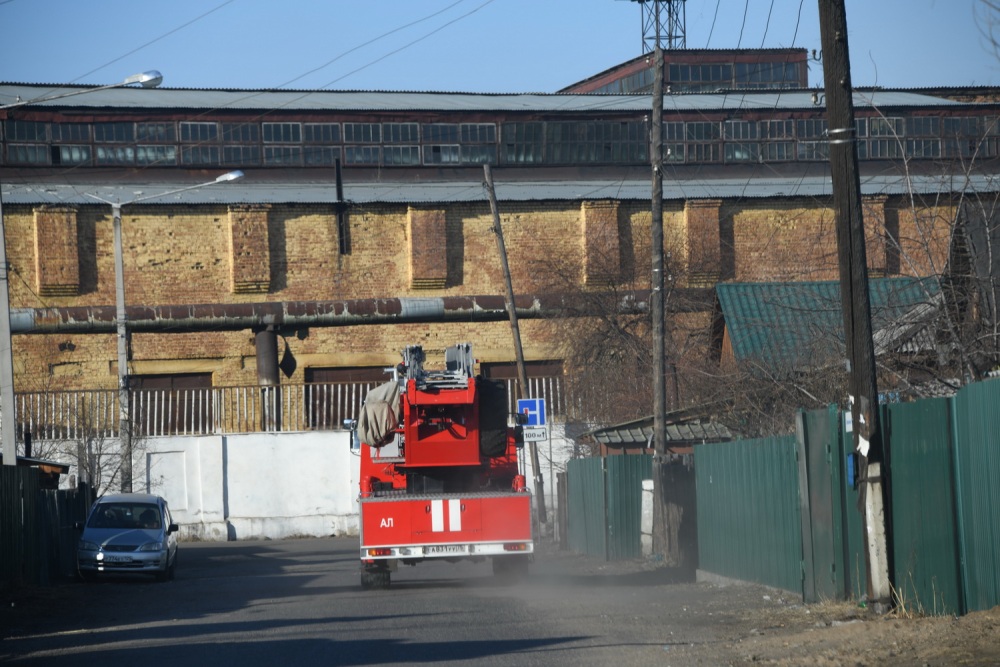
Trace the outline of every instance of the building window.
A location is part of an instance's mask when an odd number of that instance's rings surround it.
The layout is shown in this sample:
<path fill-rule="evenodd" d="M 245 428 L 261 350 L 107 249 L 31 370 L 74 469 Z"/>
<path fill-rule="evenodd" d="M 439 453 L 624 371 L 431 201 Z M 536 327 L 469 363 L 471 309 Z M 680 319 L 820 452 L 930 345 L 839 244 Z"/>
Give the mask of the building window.
<path fill-rule="evenodd" d="M 897 139 L 872 139 L 869 143 L 869 154 L 872 159 L 886 159 L 899 158 L 903 157 L 903 152 L 901 144 Z"/>
<path fill-rule="evenodd" d="M 341 139 L 340 130 L 340 125 L 336 123 L 305 123 L 303 127 L 304 140 L 308 143 L 324 144 L 335 143 L 340 143 Z"/>
<path fill-rule="evenodd" d="M 543 122 L 520 122 L 518 123 L 506 123 L 502 126 L 503 148 L 502 160 L 506 163 L 513 164 L 525 164 L 542 163 L 543 154 Z"/>
<path fill-rule="evenodd" d="M 224 142 L 231 143 L 259 143 L 260 127 L 254 123 L 222 123 L 222 138 Z"/>
<path fill-rule="evenodd" d="M 462 143 L 496 143 L 496 124 L 481 124 L 483 123 L 471 124 L 461 124 L 461 139 Z"/>
<path fill-rule="evenodd" d="M 465 145 L 460 147 L 460 161 L 465 164 L 497 164 L 497 149 L 495 145 Z"/>
<path fill-rule="evenodd" d="M 874 137 L 883 137 L 881 136 L 892 137 L 901 136 L 905 134 L 904 127 L 904 119 L 896 117 L 879 117 L 867 119 L 868 123 L 869 136 Z"/>
<path fill-rule="evenodd" d="M 147 166 L 156 165 L 176 165 L 176 154 L 177 150 L 175 146 L 161 145 L 154 145 L 146 146 L 140 145 L 136 147 L 136 164 Z"/>
<path fill-rule="evenodd" d="M 385 146 L 383 149 L 383 159 L 385 165 L 393 166 L 416 165 L 420 164 L 420 146 Z"/>
<path fill-rule="evenodd" d="M 48 141 L 48 123 L 14 120 L 5 120 L 5 136 L 8 141 L 27 142 L 43 142 Z"/>
<path fill-rule="evenodd" d="M 724 137 L 728 140 L 752 140 L 758 138 L 758 127 L 756 122 L 748 121 L 725 121 L 724 126 Z"/>
<path fill-rule="evenodd" d="M 94 141 L 100 143 L 128 143 L 135 142 L 134 123 L 114 122 L 108 122 L 106 123 L 94 123 L 93 127 Z"/>
<path fill-rule="evenodd" d="M 648 141 L 643 123 L 639 122 L 573 121 L 575 122 L 551 122 L 546 125 L 546 161 L 553 163 L 573 164 L 588 163 L 633 163 L 648 161 Z"/>
<path fill-rule="evenodd" d="M 340 159 L 341 151 L 340 147 L 317 146 L 305 146 L 303 150 L 304 163 L 309 166 L 333 166 Z"/>
<path fill-rule="evenodd" d="M 456 164 L 460 163 L 460 146 L 456 144 L 454 145 L 425 145 L 423 149 L 424 151 L 424 159 L 426 164 Z"/>
<path fill-rule="evenodd" d="M 86 165 L 90 163 L 91 159 L 91 150 L 89 146 L 77 145 L 64 145 L 60 146 L 51 146 L 52 165 Z"/>
<path fill-rule="evenodd" d="M 936 117 L 908 117 L 906 120 L 906 135 L 912 137 L 938 137 L 940 134 L 940 119 Z"/>
<path fill-rule="evenodd" d="M 828 125 L 826 119 L 804 119 L 796 121 L 796 136 L 800 139 L 826 138 L 828 130 Z"/>
<path fill-rule="evenodd" d="M 302 139 L 300 123 L 262 123 L 263 141 L 266 143 L 300 143 Z"/>
<path fill-rule="evenodd" d="M 344 123 L 343 127 L 344 133 L 344 141 L 350 143 L 380 143 L 381 139 L 381 128 L 379 124 L 375 123 Z"/>
<path fill-rule="evenodd" d="M 215 146 L 182 146 L 181 151 L 181 163 L 184 165 L 210 165 L 214 166 L 221 164 L 220 157 L 219 147 Z"/>
<path fill-rule="evenodd" d="M 679 143 L 664 143 L 662 154 L 665 161 L 672 162 L 684 162 L 685 156 L 685 144 Z"/>
<path fill-rule="evenodd" d="M 50 162 L 49 146 L 38 144 L 9 144 L 7 150 L 8 163 L 13 164 L 44 165 L 48 165 Z"/>
<path fill-rule="evenodd" d="M 661 131 L 663 141 L 684 141 L 686 138 L 685 128 L 683 122 L 664 122 Z"/>
<path fill-rule="evenodd" d="M 419 142 L 419 125 L 416 123 L 384 123 L 382 128 L 383 132 L 383 143 L 415 143 Z"/>
<path fill-rule="evenodd" d="M 457 144 L 460 140 L 460 130 L 458 124 L 449 124 L 437 123 L 435 124 L 425 124 L 422 126 L 423 136 L 423 141 L 428 144 Z"/>
<path fill-rule="evenodd" d="M 906 156 L 913 158 L 937 158 L 941 156 L 941 143 L 939 139 L 917 138 L 908 138 L 904 141 Z"/>
<path fill-rule="evenodd" d="M 264 146 L 264 166 L 301 166 L 303 162 L 302 155 L 302 148 L 299 146 Z"/>
<path fill-rule="evenodd" d="M 135 151 L 133 146 L 99 146 L 95 146 L 95 164 L 107 166 L 114 165 L 130 165 L 135 163 Z"/>
<path fill-rule="evenodd" d="M 779 120 L 775 121 L 760 121 L 760 130 L 761 138 L 766 139 L 790 139 L 794 138 L 795 123 L 791 120 Z"/>
<path fill-rule="evenodd" d="M 90 124 L 84 123 L 60 123 L 51 125 L 52 141 L 77 143 L 90 142 L 91 140 Z"/>
<path fill-rule="evenodd" d="M 721 148 L 718 143 L 704 144 L 699 144 L 694 143 L 686 145 L 686 161 L 690 163 L 713 162 L 719 162 L 721 158 Z"/>
<path fill-rule="evenodd" d="M 774 142 L 762 144 L 762 158 L 766 161 L 790 161 L 796 159 L 796 153 L 795 142 Z"/>
<path fill-rule="evenodd" d="M 261 154 L 259 146 L 247 145 L 230 145 L 223 147 L 223 163 L 228 165 L 239 166 L 255 166 L 261 163 Z"/>
<path fill-rule="evenodd" d="M 380 164 L 380 149 L 376 146 L 345 146 L 345 164 L 366 165 L 376 165 Z"/>
<path fill-rule="evenodd" d="M 727 142 L 725 145 L 725 162 L 755 162 L 759 160 L 759 145 L 755 143 L 735 143 Z"/>
<path fill-rule="evenodd" d="M 170 143 L 176 141 L 176 131 L 175 124 L 171 122 L 153 122 L 143 123 L 136 123 L 136 140 L 140 142 L 159 143 Z"/>
<path fill-rule="evenodd" d="M 829 146 L 827 142 L 823 141 L 799 141 L 797 144 L 797 159 L 805 161 L 829 160 Z"/>
<path fill-rule="evenodd" d="M 211 142 L 218 140 L 218 128 L 217 123 L 211 122 L 180 122 L 181 142 Z"/>
<path fill-rule="evenodd" d="M 719 123 L 713 122 L 689 122 L 685 124 L 686 138 L 689 141 L 697 141 L 716 140 L 720 138 L 720 128 Z"/>

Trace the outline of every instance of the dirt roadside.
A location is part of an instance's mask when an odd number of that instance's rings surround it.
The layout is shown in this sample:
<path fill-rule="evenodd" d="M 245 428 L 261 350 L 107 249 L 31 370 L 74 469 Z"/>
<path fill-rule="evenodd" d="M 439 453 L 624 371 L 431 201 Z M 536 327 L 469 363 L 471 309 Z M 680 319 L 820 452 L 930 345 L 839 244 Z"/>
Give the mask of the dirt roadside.
<path fill-rule="evenodd" d="M 790 593 L 750 584 L 677 583 L 678 587 L 708 587 L 716 594 L 705 597 L 705 609 L 701 610 L 716 637 L 711 641 L 671 644 L 663 665 L 759 665 L 840 667 L 909 666 L 943 667 L 955 665 L 1000 666 L 1000 607 L 959 617 L 918 614 L 904 608 L 879 616 L 857 602 L 831 601 L 808 605 L 801 603 L 801 598 Z M 567 568 L 607 576 L 656 571 L 658 564 L 640 559 L 607 563 L 564 553 L 559 557 Z"/>

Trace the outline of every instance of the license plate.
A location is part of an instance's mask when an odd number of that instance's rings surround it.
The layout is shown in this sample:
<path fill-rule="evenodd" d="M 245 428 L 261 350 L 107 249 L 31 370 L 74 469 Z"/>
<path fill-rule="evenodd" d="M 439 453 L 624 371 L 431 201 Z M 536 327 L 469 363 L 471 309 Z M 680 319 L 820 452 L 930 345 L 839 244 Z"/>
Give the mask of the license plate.
<path fill-rule="evenodd" d="M 464 546 L 458 545 L 441 545 L 439 546 L 432 546 L 428 547 L 428 553 L 465 553 L 466 550 Z"/>
<path fill-rule="evenodd" d="M 110 555 L 105 557 L 105 561 L 111 563 L 127 563 L 132 562 L 132 558 L 130 556 Z"/>

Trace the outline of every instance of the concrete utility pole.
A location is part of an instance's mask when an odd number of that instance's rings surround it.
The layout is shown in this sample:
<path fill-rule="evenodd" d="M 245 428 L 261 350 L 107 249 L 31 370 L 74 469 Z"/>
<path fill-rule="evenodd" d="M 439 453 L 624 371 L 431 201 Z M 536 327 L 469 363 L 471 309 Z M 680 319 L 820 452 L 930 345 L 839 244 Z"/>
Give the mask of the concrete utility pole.
<path fill-rule="evenodd" d="M 663 53 L 658 41 L 653 56 L 655 61 L 652 104 L 651 147 L 652 188 L 651 197 L 651 308 L 653 347 L 653 439 L 654 451 L 652 471 L 654 481 L 653 496 L 653 552 L 665 555 L 668 551 L 666 541 L 665 471 L 666 451 L 666 390 L 665 311 L 664 240 L 662 211 L 663 197 L 662 168 L 663 60 Z"/>
<path fill-rule="evenodd" d="M 0 333 L 0 385 L 0 438 L 2 442 L 3 465 L 16 466 L 17 462 L 16 447 L 16 426 L 13 378 L 12 346 L 10 334 L 11 329 L 8 278 L 8 265 L 7 261 L 2 196 L 0 196 Z"/>
<path fill-rule="evenodd" d="M 528 382 L 515 305 L 511 276 L 509 267 L 490 165 L 484 163 L 485 187 L 488 195 L 494 222 L 493 230 L 496 236 L 506 287 L 505 299 L 512 331 L 517 365 L 520 394 L 522 398 L 528 398 Z M 540 469 L 536 442 L 532 441 L 528 443 L 534 478 L 534 490 L 539 524 L 544 525 L 548 522 L 544 494 L 544 479 Z"/>
<path fill-rule="evenodd" d="M 130 387 L 131 382 L 128 371 L 129 351 L 129 336 L 125 296 L 122 230 L 122 207 L 127 205 L 212 185 L 240 180 L 244 175 L 242 171 L 236 170 L 223 175 L 211 181 L 135 198 L 126 202 L 112 201 L 92 193 L 83 193 L 87 196 L 112 207 L 115 276 L 117 355 L 119 390 L 119 429 L 122 446 L 121 489 L 125 493 L 133 491 L 133 421 L 131 415 Z"/>
<path fill-rule="evenodd" d="M 887 518 L 887 443 L 883 443 L 877 390 L 868 277 L 851 83 L 845 0 L 818 0 L 829 135 L 829 147 L 834 207 L 836 217 L 841 295 L 847 358 L 849 365 L 849 386 L 855 450 L 859 456 L 859 506 L 864 512 L 867 598 L 877 611 L 884 611 L 891 603 L 888 548 L 891 543 Z"/>

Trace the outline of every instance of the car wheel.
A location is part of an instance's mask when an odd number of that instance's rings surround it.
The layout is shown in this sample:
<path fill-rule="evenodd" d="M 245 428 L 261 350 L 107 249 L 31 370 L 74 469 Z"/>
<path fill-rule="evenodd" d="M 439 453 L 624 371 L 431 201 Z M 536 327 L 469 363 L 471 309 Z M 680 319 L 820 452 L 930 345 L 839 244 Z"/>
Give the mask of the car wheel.
<path fill-rule="evenodd" d="M 174 560 L 170 562 L 162 572 L 158 572 L 156 576 L 158 581 L 163 582 L 173 580 L 175 576 L 176 560 L 176 554 Z"/>

